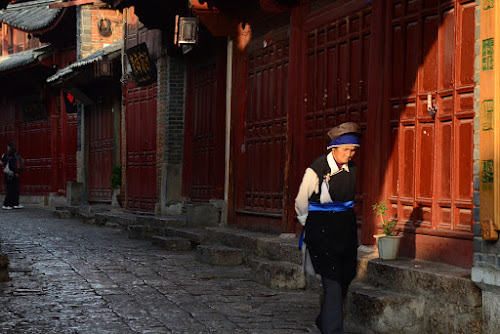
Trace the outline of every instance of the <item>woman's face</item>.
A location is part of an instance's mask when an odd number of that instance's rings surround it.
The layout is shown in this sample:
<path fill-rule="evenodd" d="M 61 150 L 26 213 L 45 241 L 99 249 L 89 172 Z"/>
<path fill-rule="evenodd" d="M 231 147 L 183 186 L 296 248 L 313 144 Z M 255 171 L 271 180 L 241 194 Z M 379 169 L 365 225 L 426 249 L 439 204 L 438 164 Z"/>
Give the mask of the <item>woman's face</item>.
<path fill-rule="evenodd" d="M 348 163 L 352 158 L 356 152 L 357 148 L 356 146 L 342 146 L 340 147 L 334 147 L 332 150 L 333 156 L 337 163 L 342 164 Z"/>

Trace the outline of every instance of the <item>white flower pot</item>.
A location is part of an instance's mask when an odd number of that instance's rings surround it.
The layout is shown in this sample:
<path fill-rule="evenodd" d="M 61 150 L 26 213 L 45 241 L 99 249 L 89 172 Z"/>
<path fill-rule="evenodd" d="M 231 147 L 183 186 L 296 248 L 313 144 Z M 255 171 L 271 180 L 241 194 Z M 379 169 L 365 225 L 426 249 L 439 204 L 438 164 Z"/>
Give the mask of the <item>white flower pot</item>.
<path fill-rule="evenodd" d="M 393 260 L 397 258 L 398 253 L 401 239 L 404 235 L 392 236 L 388 236 L 384 234 L 379 235 L 374 235 L 374 237 L 377 241 L 377 245 L 379 253 L 379 258 L 386 260 Z"/>

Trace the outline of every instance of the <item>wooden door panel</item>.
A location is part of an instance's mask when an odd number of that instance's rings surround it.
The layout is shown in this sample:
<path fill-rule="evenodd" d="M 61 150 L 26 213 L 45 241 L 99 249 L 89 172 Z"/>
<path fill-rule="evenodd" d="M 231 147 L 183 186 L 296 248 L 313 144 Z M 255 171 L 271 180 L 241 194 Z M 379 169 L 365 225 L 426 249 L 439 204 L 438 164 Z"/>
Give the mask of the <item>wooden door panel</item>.
<path fill-rule="evenodd" d="M 438 130 L 440 134 L 441 139 L 438 146 L 438 172 L 439 177 L 437 177 L 438 187 L 437 199 L 439 203 L 443 204 L 446 202 L 449 206 L 451 202 L 452 176 L 452 154 L 453 150 L 452 139 L 453 138 L 452 131 L 452 124 L 451 120 L 446 122 L 440 122 Z"/>
<path fill-rule="evenodd" d="M 289 51 L 288 40 L 276 40 L 271 46 L 264 48 L 252 46 L 248 54 L 248 69 L 246 81 L 246 103 L 243 118 L 241 122 L 242 132 L 241 160 L 237 162 L 237 172 L 240 176 L 241 184 L 237 186 L 236 201 L 236 217 L 237 223 L 243 226 L 255 223 L 257 217 L 260 221 L 254 228 L 258 227 L 279 231 L 282 223 L 285 155 L 286 147 L 288 84 L 288 63 Z"/>
<path fill-rule="evenodd" d="M 434 157 L 434 123 L 426 123 L 419 127 L 419 145 L 417 161 L 421 162 L 417 164 L 419 176 L 418 175 L 417 191 L 417 197 L 420 202 L 424 201 L 431 202 L 433 195 L 433 179 Z"/>
<path fill-rule="evenodd" d="M 405 24 L 406 41 L 406 52 L 403 56 L 404 61 L 405 65 L 403 74 L 405 79 L 404 82 L 404 88 L 403 95 L 408 96 L 414 96 L 416 92 L 416 78 L 413 74 L 418 73 L 420 56 L 419 58 L 419 51 L 421 46 L 419 28 L 420 26 L 418 21 L 410 21 Z"/>
<path fill-rule="evenodd" d="M 475 15 L 476 5 L 474 1 L 473 1 L 459 5 L 457 12 L 459 17 L 458 24 L 458 46 L 459 61 L 457 70 L 459 74 L 457 77 L 457 86 L 475 85 L 474 74 L 474 66 L 475 52 L 471 52 L 475 47 Z"/>
<path fill-rule="evenodd" d="M 414 153 L 415 139 L 415 127 L 412 125 L 408 126 L 404 126 L 402 131 L 403 133 L 402 146 L 402 150 L 401 154 L 403 158 L 403 167 L 400 171 L 401 173 L 400 177 L 401 181 L 401 189 L 400 196 L 407 199 L 413 199 L 414 195 L 414 176 L 415 162 L 414 158 L 415 152 Z"/>
<path fill-rule="evenodd" d="M 440 28 L 443 35 L 442 47 L 438 49 L 442 55 L 441 62 L 440 77 L 441 75 L 440 84 L 440 88 L 444 90 L 454 88 L 454 70 L 456 58 L 455 51 L 455 21 L 454 10 L 451 10 L 444 12 Z M 432 34 L 436 36 L 436 33 Z"/>
<path fill-rule="evenodd" d="M 22 122 L 19 126 L 19 142 L 17 146 L 25 158 L 25 169 L 20 184 L 20 193 L 26 195 L 46 195 L 51 191 L 52 169 L 57 169 L 57 162 L 52 161 L 51 140 L 51 127 L 49 119 L 45 120 L 26 123 Z"/>
<path fill-rule="evenodd" d="M 77 146 L 77 113 L 67 114 L 67 129 L 66 134 L 67 138 L 62 140 L 66 140 L 66 161 L 67 167 L 65 181 L 76 181 L 77 177 L 77 160 L 76 156 Z"/>
<path fill-rule="evenodd" d="M 89 197 L 90 201 L 110 201 L 112 196 L 112 191 L 110 178 L 113 165 L 113 151 L 114 147 L 113 130 L 113 123 L 112 106 L 108 103 L 93 106 L 89 110 L 89 115 L 88 119 L 89 123 Z"/>
<path fill-rule="evenodd" d="M 127 178 L 126 182 L 127 208 L 136 211 L 154 211 L 158 199 L 157 188 L 157 159 L 156 146 L 157 102 L 157 85 L 155 84 L 145 87 L 137 87 L 133 84 L 128 84 L 127 89 L 127 113 L 126 117 L 127 137 L 126 141 L 127 145 L 127 167 L 126 174 Z"/>
<path fill-rule="evenodd" d="M 222 76 L 225 72 L 225 61 L 214 56 L 207 59 L 199 60 L 190 68 L 189 81 L 191 96 L 193 101 L 188 103 L 187 113 L 189 113 L 186 124 L 193 136 L 186 138 L 189 149 L 185 153 L 189 155 L 188 160 L 194 162 L 194 169 L 190 176 L 186 176 L 184 185 L 187 189 L 187 195 L 192 201 L 207 202 L 211 199 L 223 199 L 224 170 L 223 145 L 225 136 L 223 130 L 225 124 L 218 124 L 225 116 L 222 100 L 218 101 L 221 97 L 221 89 L 223 90 Z"/>
<path fill-rule="evenodd" d="M 457 120 L 457 130 L 456 139 L 457 137 L 456 156 L 458 157 L 454 172 L 456 175 L 456 187 L 457 191 L 455 197 L 457 201 L 461 201 L 469 205 L 473 195 L 473 190 L 471 186 L 471 175 L 473 175 L 473 146 L 472 148 L 474 129 L 474 121 L 470 118 L 462 119 Z"/>
<path fill-rule="evenodd" d="M 438 14 L 434 15 L 430 15 L 423 18 L 423 32 L 422 36 L 423 40 L 423 48 L 425 52 L 423 63 L 421 70 L 422 75 L 421 77 L 422 85 L 420 91 L 433 92 L 437 90 L 438 66 L 438 44 L 435 39 L 440 24 Z M 412 67 L 412 73 L 415 73 L 415 69 Z M 416 27 L 414 31 L 418 30 Z"/>
<path fill-rule="evenodd" d="M 390 171 L 393 175 L 388 185 L 391 214 L 400 221 L 398 226 L 410 232 L 453 238 L 472 239 L 472 230 L 473 122 L 473 97 L 474 85 L 473 76 L 474 60 L 471 51 L 474 47 L 474 2 L 453 1 L 448 3 L 415 1 L 411 3 L 392 0 L 390 9 L 391 25 L 389 40 L 391 53 L 388 63 L 391 73 L 389 104 L 391 108 L 391 124 L 393 133 L 391 137 Z M 430 93 L 432 105 L 437 107 L 435 118 L 429 115 L 427 99 Z M 417 245 L 413 251 L 417 257 L 426 253 L 427 245 Z M 442 259 L 451 263 L 469 263 L 470 259 Z M 463 243 L 469 249 L 463 254 L 472 252 L 471 243 Z M 469 55 L 463 48 L 469 47 Z M 403 254 L 407 253 L 406 245 L 403 250 Z M 402 82 L 405 89 L 399 89 Z"/>

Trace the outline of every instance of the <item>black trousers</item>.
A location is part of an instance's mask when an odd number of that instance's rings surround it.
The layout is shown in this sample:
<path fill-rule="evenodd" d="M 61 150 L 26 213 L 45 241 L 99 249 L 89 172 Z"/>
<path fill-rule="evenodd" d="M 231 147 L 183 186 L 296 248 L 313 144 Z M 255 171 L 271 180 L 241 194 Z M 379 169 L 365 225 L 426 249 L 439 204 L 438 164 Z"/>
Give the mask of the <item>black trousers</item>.
<path fill-rule="evenodd" d="M 316 320 L 316 324 L 322 334 L 344 334 L 343 321 L 343 303 L 344 295 L 342 287 L 340 283 L 325 276 L 322 276 L 322 282 L 324 294 L 320 313 Z"/>
<path fill-rule="evenodd" d="M 7 206 L 11 207 L 19 205 L 19 178 L 14 176 L 10 177 L 6 175 L 4 175 L 4 179 L 6 184 L 6 195 L 3 204 L 3 206 Z"/>

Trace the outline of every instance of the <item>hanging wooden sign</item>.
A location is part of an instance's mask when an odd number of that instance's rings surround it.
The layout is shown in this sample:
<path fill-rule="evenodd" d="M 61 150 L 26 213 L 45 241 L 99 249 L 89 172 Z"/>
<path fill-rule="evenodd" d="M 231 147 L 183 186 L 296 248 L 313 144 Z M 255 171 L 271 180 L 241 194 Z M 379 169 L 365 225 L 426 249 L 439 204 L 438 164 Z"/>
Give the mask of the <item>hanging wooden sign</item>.
<path fill-rule="evenodd" d="M 133 76 L 137 86 L 146 86 L 156 82 L 156 68 L 150 57 L 146 43 L 142 43 L 126 50 L 126 52 L 132 71 Z"/>

